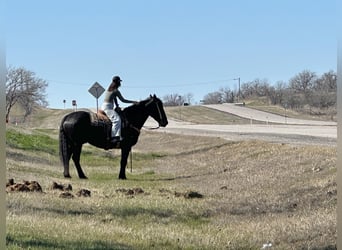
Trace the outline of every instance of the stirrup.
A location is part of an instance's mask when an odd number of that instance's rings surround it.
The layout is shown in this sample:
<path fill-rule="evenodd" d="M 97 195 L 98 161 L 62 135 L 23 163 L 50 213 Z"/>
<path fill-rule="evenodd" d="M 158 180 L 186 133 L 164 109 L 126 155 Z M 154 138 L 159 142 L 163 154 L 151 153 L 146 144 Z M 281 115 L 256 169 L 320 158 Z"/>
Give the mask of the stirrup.
<path fill-rule="evenodd" d="M 121 141 L 123 141 L 119 139 L 121 138 L 117 136 L 117 137 L 108 138 L 107 143 L 105 147 L 105 150 L 117 148 L 117 149 L 120 148 L 121 144 Z"/>
<path fill-rule="evenodd" d="M 112 137 L 110 140 L 110 142 L 114 144 L 115 143 L 121 142 L 123 140 L 119 137 L 121 136 L 114 136 L 116 137 Z"/>

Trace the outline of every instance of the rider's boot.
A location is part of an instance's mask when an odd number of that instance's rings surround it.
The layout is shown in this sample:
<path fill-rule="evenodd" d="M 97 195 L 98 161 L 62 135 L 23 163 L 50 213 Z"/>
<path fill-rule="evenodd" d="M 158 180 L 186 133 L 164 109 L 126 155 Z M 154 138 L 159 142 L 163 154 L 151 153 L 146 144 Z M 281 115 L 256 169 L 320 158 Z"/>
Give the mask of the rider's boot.
<path fill-rule="evenodd" d="M 118 148 L 120 147 L 120 143 L 122 140 L 120 136 L 114 136 L 116 137 L 112 137 L 110 141 L 110 144 L 112 148 Z"/>

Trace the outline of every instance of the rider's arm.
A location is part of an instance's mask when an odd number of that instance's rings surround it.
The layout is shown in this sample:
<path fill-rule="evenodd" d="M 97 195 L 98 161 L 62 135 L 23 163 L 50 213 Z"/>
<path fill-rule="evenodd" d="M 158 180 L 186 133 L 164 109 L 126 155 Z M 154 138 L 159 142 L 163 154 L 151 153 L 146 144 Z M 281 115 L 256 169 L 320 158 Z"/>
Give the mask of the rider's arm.
<path fill-rule="evenodd" d="M 121 94 L 119 90 L 117 90 L 116 93 L 116 95 L 120 100 L 121 101 L 124 103 L 136 103 L 136 101 L 128 100 L 124 98 Z"/>

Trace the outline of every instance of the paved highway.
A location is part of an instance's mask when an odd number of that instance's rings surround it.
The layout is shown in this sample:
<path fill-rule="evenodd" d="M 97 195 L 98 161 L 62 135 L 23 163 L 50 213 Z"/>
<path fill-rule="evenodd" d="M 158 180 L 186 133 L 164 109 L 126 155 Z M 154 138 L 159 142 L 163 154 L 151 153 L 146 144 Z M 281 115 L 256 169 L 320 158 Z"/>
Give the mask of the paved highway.
<path fill-rule="evenodd" d="M 336 122 L 315 121 L 287 118 L 287 122 L 285 125 L 285 118 L 282 116 L 272 114 L 252 109 L 226 104 L 220 105 L 205 105 L 207 107 L 219 110 L 243 117 L 255 120 L 265 121 L 265 124 L 221 125 L 197 124 L 193 124 L 186 122 L 171 120 L 169 118 L 169 125 L 165 128 L 160 128 L 158 132 L 167 132 L 180 134 L 208 136 L 220 137 L 229 140 L 245 140 L 252 139 L 263 140 L 278 143 L 285 143 L 311 145 L 321 145 L 336 146 L 337 142 L 337 127 Z M 152 127 L 157 125 L 155 121 L 151 118 L 145 123 L 146 127 Z M 278 124 L 270 124 L 272 123 L 280 123 Z"/>

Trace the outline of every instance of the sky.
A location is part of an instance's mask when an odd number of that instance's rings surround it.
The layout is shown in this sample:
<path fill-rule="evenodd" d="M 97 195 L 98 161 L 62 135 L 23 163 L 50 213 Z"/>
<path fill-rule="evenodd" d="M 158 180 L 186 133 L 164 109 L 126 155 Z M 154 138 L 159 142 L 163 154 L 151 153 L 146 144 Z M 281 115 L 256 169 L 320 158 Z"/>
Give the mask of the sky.
<path fill-rule="evenodd" d="M 114 76 L 119 75 L 122 80 L 121 92 L 126 99 L 141 100 L 154 93 L 161 98 L 170 94 L 186 95 L 190 92 L 193 96 L 193 104 L 199 103 L 206 94 L 217 91 L 225 86 L 237 91 L 239 76 L 242 84 L 257 79 L 267 79 L 272 85 L 279 81 L 285 81 L 304 70 L 310 70 L 320 75 L 331 70 L 336 72 L 337 56 L 337 35 L 336 0 L 319 1 L 305 0 L 257 0 L 175 0 L 171 1 L 149 0 L 140 1 L 136 0 L 119 1 L 115 0 L 50 1 L 42 0 L 6 0 L 6 66 L 24 67 L 48 82 L 47 99 L 50 108 L 64 108 L 63 100 L 66 100 L 66 107 L 71 108 L 71 101 L 76 100 L 78 108 L 90 108 L 96 106 L 96 99 L 87 91 L 96 81 L 106 89 Z M 100 106 L 103 100 L 103 94 L 98 100 Z"/>

